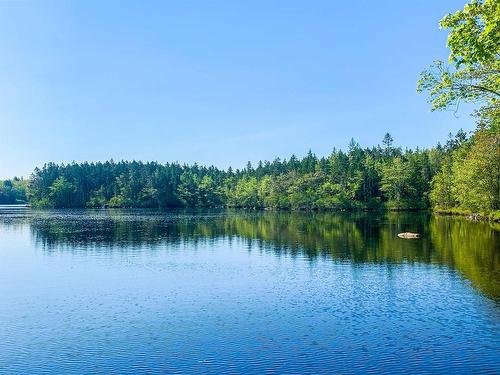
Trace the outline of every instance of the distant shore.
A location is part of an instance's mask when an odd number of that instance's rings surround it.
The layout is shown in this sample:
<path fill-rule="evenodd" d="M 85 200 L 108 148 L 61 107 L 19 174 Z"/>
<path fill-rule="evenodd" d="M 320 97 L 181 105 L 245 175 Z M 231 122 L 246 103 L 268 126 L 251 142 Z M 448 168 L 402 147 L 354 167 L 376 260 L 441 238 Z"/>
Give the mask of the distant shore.
<path fill-rule="evenodd" d="M 88 209 L 100 209 L 105 210 L 112 209 L 125 210 L 129 209 L 164 210 L 187 210 L 191 209 L 224 210 L 259 211 L 274 212 L 288 212 L 292 213 L 301 212 L 305 213 L 310 212 L 336 213 L 349 212 L 427 212 L 442 216 L 459 216 L 464 217 L 472 221 L 487 221 L 500 223 L 500 211 L 496 211 L 487 213 L 483 212 L 475 212 L 468 210 L 455 208 L 447 209 L 437 208 L 433 209 L 427 208 L 390 208 L 386 207 L 368 208 L 342 209 L 311 209 L 307 208 L 303 209 L 269 208 L 228 207 L 224 206 L 214 207 L 118 207 L 105 206 L 101 207 L 77 207 L 46 208 L 34 207 L 43 210 L 60 209 L 75 209 L 79 210 Z M 17 203 L 15 204 L 0 204 L 0 208 L 33 208 L 30 203 Z"/>

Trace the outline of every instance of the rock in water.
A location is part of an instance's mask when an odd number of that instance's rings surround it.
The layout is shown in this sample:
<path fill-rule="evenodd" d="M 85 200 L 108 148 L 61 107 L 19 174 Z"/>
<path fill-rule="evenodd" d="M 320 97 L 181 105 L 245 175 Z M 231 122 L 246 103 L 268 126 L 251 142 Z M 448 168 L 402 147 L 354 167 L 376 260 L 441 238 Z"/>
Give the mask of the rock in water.
<path fill-rule="evenodd" d="M 413 239 L 420 238 L 420 234 L 416 233 L 408 232 L 398 233 L 398 237 L 408 239 Z"/>

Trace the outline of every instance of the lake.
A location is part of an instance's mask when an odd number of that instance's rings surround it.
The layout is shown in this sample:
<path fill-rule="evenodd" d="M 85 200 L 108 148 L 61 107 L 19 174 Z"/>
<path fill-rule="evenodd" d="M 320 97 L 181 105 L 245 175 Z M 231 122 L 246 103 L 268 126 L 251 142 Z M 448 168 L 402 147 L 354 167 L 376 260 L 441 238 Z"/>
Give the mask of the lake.
<path fill-rule="evenodd" d="M 0 208 L 0 367 L 1 374 L 164 373 L 262 373 L 313 374 L 385 372 L 396 373 L 500 373 L 500 231 L 489 223 L 474 223 L 461 218 L 435 216 L 429 213 L 300 213 L 237 211 L 71 210 L 38 211 L 25 208 Z M 400 239 L 397 234 L 408 230 L 421 233 L 421 239 Z"/>

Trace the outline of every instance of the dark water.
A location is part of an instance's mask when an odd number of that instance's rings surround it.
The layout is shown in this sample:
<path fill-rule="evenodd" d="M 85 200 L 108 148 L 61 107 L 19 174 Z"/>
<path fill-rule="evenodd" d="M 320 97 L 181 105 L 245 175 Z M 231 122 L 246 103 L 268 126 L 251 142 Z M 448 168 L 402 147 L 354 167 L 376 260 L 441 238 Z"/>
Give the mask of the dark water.
<path fill-rule="evenodd" d="M 228 212 L 78 211 L 38 211 L 0 208 L 0 374 L 72 373 L 324 373 L 500 373 L 500 232 L 487 223 L 472 223 L 460 218 L 437 217 L 427 214 L 331 214 Z M 418 231 L 424 235 L 418 240 L 402 240 L 396 236 L 401 231 Z"/>

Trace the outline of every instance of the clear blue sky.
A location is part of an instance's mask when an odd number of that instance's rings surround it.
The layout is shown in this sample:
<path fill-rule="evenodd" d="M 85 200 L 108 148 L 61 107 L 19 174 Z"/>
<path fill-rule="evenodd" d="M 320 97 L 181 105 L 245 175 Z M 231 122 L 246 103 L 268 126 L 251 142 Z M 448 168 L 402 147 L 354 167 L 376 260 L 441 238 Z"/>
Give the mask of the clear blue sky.
<path fill-rule="evenodd" d="M 0 2 L 0 177 L 28 176 L 35 166 L 48 162 L 94 161 L 112 159 L 171 161 L 241 167 L 248 161 L 305 154 L 310 148 L 318 155 L 326 155 L 335 147 L 345 148 L 352 136 L 363 146 L 378 145 L 386 131 L 392 134 L 397 145 L 408 147 L 426 147 L 444 141 L 450 131 L 473 129 L 473 120 L 465 110 L 456 118 L 451 112 L 431 113 L 425 97 L 414 92 L 419 72 L 437 58 L 447 59 L 446 32 L 438 29 L 438 21 L 446 13 L 463 7 L 465 0 L 389 1 L 226 1 L 4 1 Z"/>

